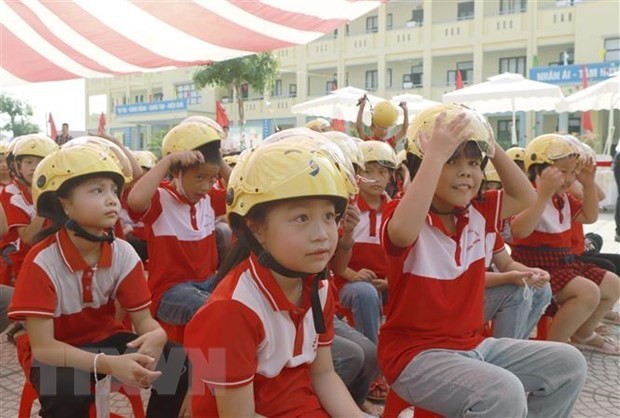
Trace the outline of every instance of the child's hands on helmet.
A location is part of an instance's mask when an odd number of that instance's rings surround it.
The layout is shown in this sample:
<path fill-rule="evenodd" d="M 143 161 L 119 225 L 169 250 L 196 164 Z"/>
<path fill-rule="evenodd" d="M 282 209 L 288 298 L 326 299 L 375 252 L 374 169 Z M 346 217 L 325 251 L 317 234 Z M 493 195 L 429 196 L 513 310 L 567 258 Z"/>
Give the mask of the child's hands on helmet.
<path fill-rule="evenodd" d="M 596 167 L 596 162 L 590 161 L 583 166 L 577 175 L 577 180 L 583 185 L 593 185 L 595 181 Z"/>
<path fill-rule="evenodd" d="M 444 163 L 448 161 L 449 159 L 460 145 L 471 138 L 472 134 L 467 127 L 469 120 L 465 113 L 461 113 L 450 122 L 445 124 L 446 112 L 442 112 L 437 116 L 431 138 L 424 131 L 420 131 L 419 135 L 420 145 L 424 153 L 424 160 L 431 159 Z"/>
<path fill-rule="evenodd" d="M 169 161 L 170 165 L 178 164 L 182 166 L 191 166 L 200 163 L 204 163 L 204 156 L 198 151 L 183 151 L 181 152 L 174 152 L 170 154 L 165 157 Z"/>
<path fill-rule="evenodd" d="M 544 197 L 549 198 L 555 194 L 562 186 L 564 182 L 564 178 L 562 173 L 556 167 L 550 166 L 544 169 L 536 178 L 536 182 L 537 190 L 540 195 Z"/>

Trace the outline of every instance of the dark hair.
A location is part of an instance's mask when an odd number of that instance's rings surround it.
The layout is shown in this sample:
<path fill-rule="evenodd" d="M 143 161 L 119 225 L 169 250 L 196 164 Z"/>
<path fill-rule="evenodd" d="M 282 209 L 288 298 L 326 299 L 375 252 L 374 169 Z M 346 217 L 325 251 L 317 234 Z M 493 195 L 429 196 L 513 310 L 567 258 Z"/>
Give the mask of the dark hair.
<path fill-rule="evenodd" d="M 550 166 L 550 164 L 546 163 L 542 163 L 544 164 L 534 164 L 529 167 L 527 173 L 528 178 L 531 182 L 535 182 L 537 176 L 542 173 L 542 171 L 546 168 Z"/>
<path fill-rule="evenodd" d="M 204 163 L 214 165 L 220 165 L 222 160 L 220 152 L 220 141 L 212 141 L 193 150 L 198 151 L 202 154 L 204 159 Z M 179 163 L 174 163 L 170 168 L 170 173 L 174 174 L 179 172 L 183 172 L 194 167 L 198 167 L 202 163 L 198 163 L 191 165 L 187 166 L 183 166 Z"/>

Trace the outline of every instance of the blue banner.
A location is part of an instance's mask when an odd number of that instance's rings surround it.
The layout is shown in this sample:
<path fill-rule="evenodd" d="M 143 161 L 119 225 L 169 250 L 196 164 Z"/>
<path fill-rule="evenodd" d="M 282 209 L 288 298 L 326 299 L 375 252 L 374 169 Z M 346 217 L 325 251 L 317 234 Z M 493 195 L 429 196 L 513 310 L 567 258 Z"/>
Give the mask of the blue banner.
<path fill-rule="evenodd" d="M 263 139 L 269 137 L 267 136 L 271 135 L 272 127 L 272 120 L 270 119 L 263 119 L 263 124 L 262 137 Z"/>
<path fill-rule="evenodd" d="M 588 84 L 605 80 L 612 74 L 620 70 L 620 61 L 611 61 L 607 62 L 559 66 L 541 67 L 535 67 L 530 70 L 529 77 L 532 80 L 553 84 L 571 84 L 573 85 L 582 83 L 582 71 L 584 64 L 586 68 Z"/>
<path fill-rule="evenodd" d="M 160 101 L 155 102 L 141 103 L 126 105 L 121 105 L 115 106 L 115 114 L 118 116 L 126 116 L 140 114 L 167 112 L 172 112 L 187 109 L 188 105 L 187 99 L 180 99 L 176 100 Z"/>

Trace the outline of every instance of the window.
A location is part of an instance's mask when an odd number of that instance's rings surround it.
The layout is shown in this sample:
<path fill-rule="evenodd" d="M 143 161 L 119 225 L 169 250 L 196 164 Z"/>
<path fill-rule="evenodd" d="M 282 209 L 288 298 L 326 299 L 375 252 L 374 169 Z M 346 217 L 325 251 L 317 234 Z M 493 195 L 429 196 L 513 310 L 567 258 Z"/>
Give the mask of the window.
<path fill-rule="evenodd" d="M 378 70 L 368 70 L 370 71 L 366 71 L 366 75 L 365 79 L 366 81 L 365 86 L 366 90 L 375 90 L 377 89 L 378 81 Z"/>
<path fill-rule="evenodd" d="M 135 96 L 135 100 L 134 103 L 143 103 L 144 101 L 144 95 L 142 94 L 138 94 Z"/>
<path fill-rule="evenodd" d="M 392 30 L 393 26 L 393 15 L 392 13 L 388 13 L 386 17 L 386 30 Z"/>
<path fill-rule="evenodd" d="M 497 130 L 498 134 L 497 137 L 497 141 L 502 148 L 507 149 L 512 145 L 512 122 L 511 118 L 506 120 L 497 120 Z M 516 130 L 517 138 L 519 138 L 519 117 L 516 117 L 515 121 L 516 123 Z"/>
<path fill-rule="evenodd" d="M 176 94 L 176 99 L 187 99 L 188 104 L 199 104 L 202 102 L 202 98 L 199 92 L 195 88 L 194 83 L 186 83 L 184 84 L 180 84 L 175 86 Z"/>
<path fill-rule="evenodd" d="M 568 124 L 568 132 L 571 134 L 575 134 L 579 135 L 581 132 L 581 117 L 569 117 Z"/>
<path fill-rule="evenodd" d="M 275 97 L 282 96 L 282 81 L 283 80 L 279 79 L 275 81 L 274 87 L 272 95 L 273 96 Z"/>
<path fill-rule="evenodd" d="M 412 82 L 415 87 L 419 87 L 422 86 L 423 69 L 423 65 L 421 61 L 417 64 L 412 66 L 411 69 Z"/>
<path fill-rule="evenodd" d="M 371 16 L 366 18 L 366 33 L 373 33 L 378 32 L 378 16 Z"/>
<path fill-rule="evenodd" d="M 162 92 L 158 92 L 153 94 L 153 101 L 162 101 L 163 99 L 163 94 Z"/>
<path fill-rule="evenodd" d="M 240 86 L 240 87 L 242 99 L 248 99 L 249 95 L 249 84 L 247 83 L 245 83 Z"/>
<path fill-rule="evenodd" d="M 289 84 L 289 97 L 296 97 L 297 95 L 297 84 Z"/>
<path fill-rule="evenodd" d="M 392 69 L 387 69 L 386 76 L 386 88 L 391 88 L 392 86 L 392 73 L 393 75 Z"/>
<path fill-rule="evenodd" d="M 403 77 L 403 88 L 406 89 L 413 88 L 412 75 L 410 74 L 404 74 Z"/>
<path fill-rule="evenodd" d="M 522 12 L 526 12 L 527 8 L 527 0 L 500 0 L 499 11 L 500 15 L 518 13 Z"/>
<path fill-rule="evenodd" d="M 457 70 L 460 70 L 464 86 L 473 82 L 473 64 L 472 60 L 467 62 L 461 62 L 457 63 Z M 447 73 L 446 85 L 450 86 L 454 86 L 456 83 L 456 70 L 448 70 Z"/>
<path fill-rule="evenodd" d="M 570 65 L 574 64 L 574 49 L 570 48 L 568 48 L 559 53 L 559 62 L 563 65 Z"/>
<path fill-rule="evenodd" d="M 604 61 L 620 61 L 620 36 L 615 38 L 610 38 L 606 39 L 604 44 L 605 54 Z"/>
<path fill-rule="evenodd" d="M 328 93 L 332 91 L 337 89 L 337 82 L 336 80 L 326 81 L 326 92 Z"/>
<path fill-rule="evenodd" d="M 524 76 L 526 75 L 526 57 L 513 57 L 509 58 L 500 58 L 499 63 L 499 74 L 506 72 L 516 73 L 520 74 Z"/>
<path fill-rule="evenodd" d="M 458 8 L 457 17 L 458 20 L 466 20 L 473 19 L 474 17 L 474 2 L 472 1 L 468 1 L 466 2 L 462 2 L 458 4 Z"/>
<path fill-rule="evenodd" d="M 424 12 L 423 8 L 418 8 L 412 11 L 412 16 L 410 22 L 416 24 L 413 26 L 421 26 L 423 25 L 424 17 Z"/>

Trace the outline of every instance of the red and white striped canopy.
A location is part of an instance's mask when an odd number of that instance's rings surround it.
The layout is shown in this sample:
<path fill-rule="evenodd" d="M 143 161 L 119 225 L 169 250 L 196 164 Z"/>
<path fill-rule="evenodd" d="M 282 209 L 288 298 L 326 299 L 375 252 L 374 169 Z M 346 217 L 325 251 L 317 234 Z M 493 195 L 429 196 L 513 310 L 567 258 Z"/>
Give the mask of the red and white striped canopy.
<path fill-rule="evenodd" d="M 135 1 L 121 0 L 0 0 L 0 85 L 4 85 L 83 78 L 91 78 L 201 64 L 229 59 L 253 53 L 308 43 L 328 32 L 376 8 L 381 1 L 319 0 L 154 0 Z"/>

